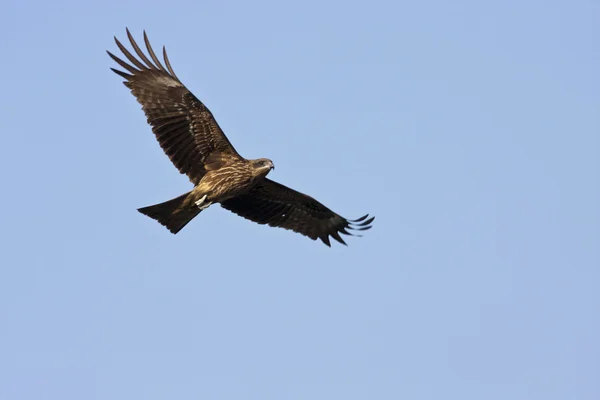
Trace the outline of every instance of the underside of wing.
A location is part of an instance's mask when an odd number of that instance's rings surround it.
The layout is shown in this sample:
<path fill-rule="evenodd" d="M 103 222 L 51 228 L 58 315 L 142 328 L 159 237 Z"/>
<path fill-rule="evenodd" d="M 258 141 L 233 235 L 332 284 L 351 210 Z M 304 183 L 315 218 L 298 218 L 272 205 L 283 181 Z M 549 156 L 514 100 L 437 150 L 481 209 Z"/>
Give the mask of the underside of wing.
<path fill-rule="evenodd" d="M 348 220 L 335 213 L 328 208 L 311 197 L 296 191 L 276 182 L 265 178 L 247 194 L 233 198 L 222 203 L 222 207 L 231 211 L 238 215 L 257 223 L 291 230 L 306 236 L 314 240 L 319 239 L 328 246 L 330 246 L 330 236 L 342 244 L 346 244 L 339 234 L 354 235 L 351 231 L 362 231 L 370 229 L 374 218 L 367 215 L 355 220 Z"/>
<path fill-rule="evenodd" d="M 138 58 L 133 55 L 115 38 L 117 46 L 130 63 L 128 63 L 108 52 L 109 56 L 126 71 L 110 68 L 116 73 L 125 79 L 124 83 L 131 91 L 141 105 L 149 123 L 161 147 L 182 174 L 186 174 L 193 183 L 197 184 L 206 171 L 204 161 L 213 153 L 219 153 L 224 157 L 241 158 L 222 131 L 209 109 L 186 88 L 175 74 L 163 46 L 164 66 L 154 52 L 144 31 L 144 40 L 148 56 L 139 47 L 127 29 L 127 36 Z"/>

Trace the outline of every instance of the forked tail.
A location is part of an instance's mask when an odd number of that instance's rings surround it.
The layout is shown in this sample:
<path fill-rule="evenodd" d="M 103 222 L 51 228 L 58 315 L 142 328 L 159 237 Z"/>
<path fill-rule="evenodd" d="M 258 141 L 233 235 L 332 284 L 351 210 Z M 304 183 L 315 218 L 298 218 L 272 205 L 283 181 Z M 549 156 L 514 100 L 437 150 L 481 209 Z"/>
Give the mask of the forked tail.
<path fill-rule="evenodd" d="M 147 216 L 156 220 L 174 234 L 178 233 L 186 225 L 196 216 L 202 211 L 198 207 L 192 206 L 184 206 L 185 200 L 190 193 L 189 192 L 178 197 L 159 204 L 154 205 L 138 209 L 139 212 Z"/>

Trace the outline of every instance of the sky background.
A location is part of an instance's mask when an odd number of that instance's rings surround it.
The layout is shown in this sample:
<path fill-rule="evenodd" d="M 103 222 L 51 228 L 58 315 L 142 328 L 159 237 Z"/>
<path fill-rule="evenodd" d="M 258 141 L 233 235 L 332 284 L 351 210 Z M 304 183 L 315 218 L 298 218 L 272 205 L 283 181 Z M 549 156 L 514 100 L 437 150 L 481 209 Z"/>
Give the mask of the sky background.
<path fill-rule="evenodd" d="M 600 399 L 600 3 L 596 1 L 302 1 L 217 1 L 21 2 L 8 0 L 0 15 L 2 136 L 0 254 L 0 398 L 8 400 L 183 399 L 436 399 Z M 211 110 L 239 152 L 247 158 L 269 157 L 278 166 L 271 178 L 313 196 L 348 219 L 371 213 L 377 217 L 372 231 L 331 248 L 288 231 L 252 224 L 214 205 L 176 236 L 135 210 L 187 192 L 192 186 L 170 163 L 157 144 L 135 99 L 108 68 L 115 66 L 104 50 L 117 51 L 112 35 L 125 39 L 126 25 L 139 40 L 145 28 L 156 50 L 166 44 L 176 74 Z"/>

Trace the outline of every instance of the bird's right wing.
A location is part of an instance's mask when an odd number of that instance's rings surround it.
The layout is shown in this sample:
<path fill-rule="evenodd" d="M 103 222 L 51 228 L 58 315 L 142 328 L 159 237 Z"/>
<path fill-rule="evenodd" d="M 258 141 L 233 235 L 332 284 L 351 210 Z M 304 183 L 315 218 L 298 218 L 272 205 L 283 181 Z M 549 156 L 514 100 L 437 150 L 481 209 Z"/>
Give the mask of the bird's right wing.
<path fill-rule="evenodd" d="M 142 51 L 127 29 L 127 35 L 132 46 L 139 59 L 135 57 L 115 38 L 116 44 L 131 64 L 124 61 L 109 52 L 109 56 L 128 72 L 110 68 L 116 73 L 126 79 L 124 83 L 131 91 L 141 105 L 149 123 L 161 147 L 182 174 L 186 174 L 194 184 L 198 183 L 206 171 L 205 161 L 213 153 L 219 154 L 217 158 L 241 158 L 229 141 L 208 108 L 188 90 L 176 76 L 171 66 L 164 47 L 163 56 L 166 67 L 165 69 L 151 47 L 145 31 L 144 36 L 145 45 L 151 60 Z"/>
<path fill-rule="evenodd" d="M 230 199 L 220 204 L 225 208 L 245 218 L 260 224 L 267 224 L 273 227 L 279 227 L 297 232 L 314 240 L 319 239 L 328 246 L 330 246 L 329 235 L 344 245 L 345 243 L 339 234 L 353 235 L 347 230 L 369 230 L 374 217 L 370 218 L 366 215 L 356 220 L 348 220 L 335 213 L 315 199 L 269 179 L 265 178 L 246 194 Z"/>

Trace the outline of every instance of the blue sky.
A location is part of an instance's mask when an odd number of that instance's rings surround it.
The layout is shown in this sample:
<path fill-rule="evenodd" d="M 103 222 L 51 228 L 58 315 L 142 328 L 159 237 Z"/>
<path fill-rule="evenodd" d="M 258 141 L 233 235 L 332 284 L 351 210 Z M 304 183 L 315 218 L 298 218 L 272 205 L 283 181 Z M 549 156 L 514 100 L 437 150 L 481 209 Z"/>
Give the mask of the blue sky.
<path fill-rule="evenodd" d="M 461 399 L 600 399 L 600 113 L 599 3 L 595 1 L 316 2 L 223 1 L 59 2 L 9 2 L 3 9 L 0 27 L 3 61 L 0 65 L 3 153 L 0 158 L 3 222 L 0 226 L 0 399 Z M 113 64 L 104 50 L 116 51 L 112 36 L 124 38 L 126 25 L 138 39 L 145 28 L 156 49 L 165 44 L 178 77 L 210 108 L 236 148 L 247 158 L 269 157 L 278 166 L 270 177 L 313 196 L 346 217 L 376 214 L 375 227 L 362 238 L 350 238 L 348 247 L 334 245 L 331 249 L 291 232 L 257 225 L 212 206 L 175 237 L 135 209 L 166 200 L 191 189 L 157 145 L 137 102 L 109 69 Z"/>

